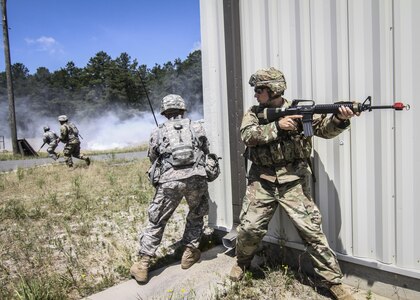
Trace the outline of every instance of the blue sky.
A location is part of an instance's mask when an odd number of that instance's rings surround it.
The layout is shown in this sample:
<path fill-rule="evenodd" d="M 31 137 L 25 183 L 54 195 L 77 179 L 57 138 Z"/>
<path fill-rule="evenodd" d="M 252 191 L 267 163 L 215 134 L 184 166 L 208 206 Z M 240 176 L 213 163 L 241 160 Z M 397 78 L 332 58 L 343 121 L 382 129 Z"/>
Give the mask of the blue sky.
<path fill-rule="evenodd" d="M 185 59 L 189 53 L 200 48 L 200 33 L 199 0 L 80 0 L 8 0 L 7 5 L 11 59 L 12 63 L 23 63 L 29 70 L 32 75 L 38 67 L 46 67 L 52 72 L 66 66 L 67 62 L 72 61 L 79 67 L 85 67 L 90 58 L 100 51 L 104 51 L 114 59 L 123 52 L 127 52 L 133 59 L 137 59 L 140 64 L 145 64 L 150 68 L 156 64 L 162 64 L 177 58 Z M 1 49 L 0 70 L 4 72 L 4 48 L 1 42 Z"/>

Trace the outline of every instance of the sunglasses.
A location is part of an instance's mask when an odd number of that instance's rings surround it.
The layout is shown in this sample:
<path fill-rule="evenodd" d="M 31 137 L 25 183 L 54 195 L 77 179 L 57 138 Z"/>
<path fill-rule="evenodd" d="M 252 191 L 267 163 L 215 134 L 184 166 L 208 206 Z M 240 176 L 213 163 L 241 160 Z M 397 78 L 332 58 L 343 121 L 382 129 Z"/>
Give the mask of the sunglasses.
<path fill-rule="evenodd" d="M 261 94 L 264 92 L 264 88 L 255 88 L 254 91 L 255 93 L 260 95 Z"/>

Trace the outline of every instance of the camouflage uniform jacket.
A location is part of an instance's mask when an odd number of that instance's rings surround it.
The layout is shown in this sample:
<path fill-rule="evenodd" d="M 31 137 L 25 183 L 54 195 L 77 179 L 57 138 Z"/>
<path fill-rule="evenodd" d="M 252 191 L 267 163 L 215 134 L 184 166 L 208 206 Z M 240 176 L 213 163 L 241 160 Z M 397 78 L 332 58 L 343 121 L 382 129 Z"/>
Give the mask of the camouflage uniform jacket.
<path fill-rule="evenodd" d="M 49 145 L 51 144 L 56 145 L 57 143 L 58 135 L 57 137 L 56 133 L 50 130 L 45 132 L 44 131 L 43 138 L 43 142 Z"/>
<path fill-rule="evenodd" d="M 68 121 L 67 123 L 63 123 L 60 128 L 60 141 L 67 144 L 80 144 L 80 140 L 78 136 L 79 135 L 74 134 L 72 129 Z"/>
<path fill-rule="evenodd" d="M 159 184 L 166 182 L 188 178 L 194 176 L 201 176 L 206 177 L 206 172 L 204 168 L 204 163 L 205 155 L 209 153 L 209 144 L 202 121 L 191 121 L 190 126 L 191 129 L 194 133 L 197 144 L 194 150 L 199 158 L 197 164 L 183 167 L 175 168 L 162 157 L 166 151 L 164 150 L 169 146 L 166 140 L 162 135 L 159 127 L 154 129 L 150 138 L 148 152 L 148 156 L 152 164 L 158 159 L 158 166 L 160 170 Z"/>
<path fill-rule="evenodd" d="M 247 147 L 246 156 L 252 163 L 249 173 L 249 178 L 257 180 L 262 179 L 272 182 L 284 183 L 293 181 L 309 174 L 308 163 L 312 150 L 312 141 L 311 137 L 306 137 L 301 134 L 302 130 L 302 122 L 298 120 L 299 125 L 297 130 L 293 131 L 282 130 L 276 125 L 277 121 L 265 124 L 257 118 L 257 114 L 261 107 L 259 106 L 252 106 L 245 114 L 243 118 L 240 130 L 241 134 L 241 138 Z M 313 124 L 314 135 L 324 138 L 333 138 L 349 127 L 350 123 L 348 120 L 338 126 L 332 121 L 332 116 L 322 115 L 313 115 Z M 285 99 L 283 106 L 288 107 L 292 104 Z"/>

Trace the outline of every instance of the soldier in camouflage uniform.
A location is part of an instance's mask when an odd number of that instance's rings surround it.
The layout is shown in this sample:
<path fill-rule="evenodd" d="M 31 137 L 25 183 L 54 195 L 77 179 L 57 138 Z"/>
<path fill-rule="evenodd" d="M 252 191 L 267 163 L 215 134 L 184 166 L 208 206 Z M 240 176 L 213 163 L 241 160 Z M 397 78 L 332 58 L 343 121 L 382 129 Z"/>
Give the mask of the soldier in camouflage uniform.
<path fill-rule="evenodd" d="M 43 143 L 48 145 L 47 152 L 52 159 L 56 160 L 59 158 L 59 154 L 55 152 L 56 147 L 57 149 L 58 143 L 58 137 L 56 133 L 54 131 L 50 130 L 50 127 L 48 126 L 44 126 Z"/>
<path fill-rule="evenodd" d="M 169 119 L 153 131 L 149 143 L 148 156 L 152 164 L 149 176 L 156 179 L 156 192 L 148 211 L 149 221 L 147 226 L 140 238 L 139 262 L 134 263 L 130 270 L 131 275 L 140 283 L 146 283 L 148 279 L 148 273 L 150 262 L 161 242 L 165 226 L 184 196 L 189 207 L 189 212 L 186 219 L 186 225 L 182 239 L 182 243 L 185 247 L 181 262 L 181 269 L 188 269 L 199 260 L 201 254 L 198 248 L 200 239 L 202 235 L 204 222 L 203 217 L 208 214 L 209 204 L 208 184 L 203 163 L 204 155 L 209 153 L 209 143 L 202 123 L 198 121 L 191 121 L 183 116 L 186 109 L 184 100 L 178 95 L 166 95 L 162 100 L 160 113 Z M 194 148 L 196 155 L 195 162 L 191 165 L 174 167 L 173 153 L 171 153 L 169 142 L 171 139 L 166 129 L 177 121 L 186 121 L 190 129 L 189 134 L 194 136 L 195 143 Z"/>
<path fill-rule="evenodd" d="M 240 224 L 237 228 L 238 233 L 236 245 L 237 263 L 232 269 L 230 274 L 231 280 L 241 280 L 246 269 L 250 267 L 250 263 L 259 244 L 267 232 L 268 224 L 279 204 L 288 215 L 306 244 L 316 273 L 324 279 L 334 296 L 338 299 L 353 299 L 349 292 L 345 289 L 341 283 L 343 275 L 340 268 L 335 254 L 329 246 L 321 227 L 321 213 L 311 197 L 310 184 L 311 173 L 308 166 L 312 149 L 311 137 L 306 137 L 301 134 L 303 127 L 300 115 L 287 116 L 270 123 L 264 123 L 258 119 L 257 113 L 265 107 L 288 107 L 292 104 L 286 99 L 282 97 L 286 88 L 286 82 L 282 72 L 274 68 L 259 70 L 251 76 L 249 83 L 254 90 L 259 105 L 252 106 L 244 115 L 240 129 L 241 138 L 247 147 L 246 156 L 252 163 L 249 171 L 247 188 L 240 215 Z M 350 123 L 349 119 L 353 116 L 352 110 L 342 106 L 339 114 L 330 116 L 322 115 L 315 115 L 313 121 L 314 134 L 323 138 L 333 138 L 349 127 Z"/>
<path fill-rule="evenodd" d="M 80 153 L 80 142 L 78 130 L 76 126 L 72 123 L 68 121 L 68 117 L 65 115 L 61 115 L 57 118 L 61 125 L 60 130 L 60 136 L 59 141 L 60 141 L 66 144 L 63 150 L 64 158 L 66 165 L 71 168 L 73 167 L 73 162 L 72 157 L 74 157 L 85 161 L 88 167 L 90 164 L 90 158 Z"/>

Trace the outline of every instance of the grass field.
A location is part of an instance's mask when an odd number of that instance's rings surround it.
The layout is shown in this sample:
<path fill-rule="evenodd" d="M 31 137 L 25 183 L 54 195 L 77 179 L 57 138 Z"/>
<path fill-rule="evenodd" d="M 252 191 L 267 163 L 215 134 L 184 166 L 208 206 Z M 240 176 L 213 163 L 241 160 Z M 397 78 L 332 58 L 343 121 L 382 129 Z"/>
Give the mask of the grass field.
<path fill-rule="evenodd" d="M 149 166 L 148 160 L 117 160 L 112 158 L 105 161 L 95 161 L 88 169 L 82 161 L 71 171 L 63 164 L 54 164 L 0 174 L 0 299 L 24 299 L 28 300 L 61 299 L 79 299 L 103 290 L 118 283 L 129 279 L 129 268 L 136 258 L 138 249 L 138 234 L 147 222 L 147 208 L 154 194 L 154 189 L 149 183 L 145 173 Z M 324 293 L 317 293 L 315 286 L 307 276 L 289 269 L 285 264 L 271 269 L 264 269 L 259 272 L 247 273 L 244 280 L 238 283 L 225 281 L 219 292 L 215 295 L 215 299 L 331 299 Z M 159 267 L 168 262 L 168 257 L 177 250 L 174 246 L 181 239 L 188 210 L 187 204 L 183 200 L 167 225 L 163 239 L 152 267 Z M 369 291 L 363 299 L 375 299 Z"/>
<path fill-rule="evenodd" d="M 81 164 L 71 171 L 66 166 L 57 164 L 5 173 L 0 173 L 0 287 L 0 299 L 79 299 L 129 278 L 129 269 L 137 254 L 139 228 L 144 228 L 147 221 L 147 209 L 155 189 L 149 184 L 145 173 L 149 165 L 148 159 L 128 161 L 120 160 L 97 161 L 88 168 Z M 184 202 L 177 210 L 179 217 L 172 218 L 165 232 L 164 241 L 159 249 L 160 255 L 168 253 L 164 246 L 174 242 L 181 237 L 186 210 Z"/>

